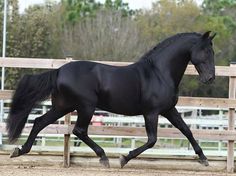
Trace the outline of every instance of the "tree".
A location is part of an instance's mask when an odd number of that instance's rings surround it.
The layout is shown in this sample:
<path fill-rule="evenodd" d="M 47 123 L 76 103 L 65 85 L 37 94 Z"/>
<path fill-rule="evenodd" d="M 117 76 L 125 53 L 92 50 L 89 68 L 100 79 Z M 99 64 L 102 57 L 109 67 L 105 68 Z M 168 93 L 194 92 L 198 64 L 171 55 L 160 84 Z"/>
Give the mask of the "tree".
<path fill-rule="evenodd" d="M 64 20 L 65 22 L 69 22 L 73 24 L 74 24 L 79 20 L 82 18 L 87 17 L 85 16 L 90 16 L 94 15 L 96 10 L 102 5 L 94 0 L 61 0 L 62 9 L 63 13 L 63 16 L 65 16 Z"/>
<path fill-rule="evenodd" d="M 222 30 L 218 29 L 220 39 L 217 43 L 217 47 L 218 51 L 217 54 L 217 58 L 221 58 L 220 61 L 221 65 L 228 65 L 230 61 L 236 60 L 236 52 L 235 48 L 236 44 L 236 16 L 235 12 L 236 8 L 236 1 L 234 0 L 213 0 L 215 1 L 208 0 L 204 0 L 202 6 L 204 13 L 208 16 L 209 22 L 210 20 L 213 25 L 217 22 L 215 21 L 219 21 L 223 24 L 221 27 Z"/>
<path fill-rule="evenodd" d="M 71 55 L 75 58 L 82 60 L 82 59 L 91 60 L 89 59 L 98 60 L 121 60 L 128 59 L 130 60 L 136 58 L 139 51 L 134 52 L 134 48 L 139 49 L 142 44 L 139 40 L 139 32 L 134 21 L 131 17 L 133 15 L 133 11 L 130 10 L 128 4 L 123 2 L 122 0 L 106 0 L 104 4 L 98 3 L 94 1 L 82 0 L 72 1 L 63 1 L 62 6 L 62 14 L 74 14 L 70 17 L 74 18 L 68 18 L 62 25 L 62 34 L 63 34 L 61 38 L 62 50 L 65 56 L 67 55 Z"/>
<path fill-rule="evenodd" d="M 197 4 L 192 1 L 181 1 L 165 0 L 161 0 L 153 3 L 151 10 L 140 11 L 137 17 L 137 21 L 142 31 L 144 37 L 156 44 L 158 42 L 171 35 L 178 33 L 184 32 L 199 31 L 200 28 L 197 23 L 199 17 L 201 12 Z"/>
<path fill-rule="evenodd" d="M 6 53 L 8 57 L 26 57 L 35 58 L 33 57 L 47 58 L 51 56 L 50 50 L 52 42 L 51 41 L 51 35 L 50 31 L 51 29 L 51 25 L 49 22 L 50 10 L 47 6 L 35 5 L 30 7 L 26 10 L 24 14 L 20 15 L 18 11 L 18 0 L 13 0 L 8 2 L 10 7 L 8 13 L 9 18 L 8 22 L 7 49 Z M 31 68 L 31 70 L 27 69 L 8 68 L 6 71 L 6 85 L 5 83 L 6 88 L 11 89 L 15 87 L 15 83 L 23 74 L 30 73 L 34 73 L 39 71 Z"/>
<path fill-rule="evenodd" d="M 101 18 L 101 15 L 96 16 L 98 6 L 106 15 L 109 15 L 103 19 L 109 20 L 111 14 L 114 18 L 117 18 L 120 26 L 125 24 L 132 26 L 133 24 L 129 24 L 128 20 L 123 22 L 118 18 L 128 17 L 128 15 L 124 16 L 124 12 L 120 13 L 122 9 L 128 8 L 126 6 L 122 1 L 117 1 L 108 8 L 103 5 L 99 4 L 92 0 L 75 0 L 67 1 L 57 4 L 45 3 L 47 4 L 30 6 L 23 14 L 19 14 L 18 9 L 18 0 L 10 0 L 10 6 L 8 13 L 9 18 L 8 29 L 7 52 L 7 56 L 18 57 L 35 57 L 46 58 L 50 57 L 57 58 L 65 57 L 70 51 L 65 51 L 68 47 L 74 51 L 76 51 L 74 56 L 77 56 L 81 59 L 84 55 L 84 58 L 91 58 L 95 59 L 95 57 L 90 57 L 98 54 L 92 54 L 88 51 L 84 52 L 88 49 L 80 46 L 88 46 L 89 43 L 84 44 L 76 38 L 71 44 L 64 32 L 64 31 L 71 32 L 73 40 L 78 36 L 76 31 L 79 25 L 81 27 L 79 32 L 83 31 L 82 25 L 84 28 L 90 22 L 96 25 L 96 19 Z M 11 68 L 6 70 L 6 88 L 10 89 L 14 89 L 16 80 L 18 80 L 23 74 L 36 72 L 39 70 L 31 70 Z M 96 37 L 86 40 L 82 32 L 79 38 L 87 42 L 93 41 L 98 36 L 94 35 L 90 37 Z M 91 26 L 86 30 L 87 34 L 93 30 L 94 26 Z M 126 33 L 123 30 L 124 37 L 128 38 L 127 35 L 129 35 L 133 32 Z M 107 8 L 110 11 L 116 11 L 115 13 L 105 13 Z M 126 40 L 125 40 L 119 44 L 124 48 Z M 109 39 L 114 41 L 114 37 Z M 63 44 L 67 42 L 68 46 Z M 102 24 L 106 24 L 104 20 Z M 121 29 L 125 29 L 124 25 Z M 138 33 L 134 32 L 134 36 Z M 98 48 L 95 50 L 100 52 Z M 109 57 L 108 53 L 104 53 Z M 64 14 L 67 14 L 65 19 Z M 122 16 L 118 15 L 122 14 Z M 134 43 L 136 43 L 135 39 Z M 79 55 L 75 54 L 79 53 Z"/>
<path fill-rule="evenodd" d="M 122 15 L 125 16 L 131 16 L 135 14 L 135 11 L 134 11 L 129 8 L 129 4 L 127 3 L 125 3 L 121 0 L 113 0 L 115 1 L 110 0 L 106 0 L 104 5 L 106 9 L 109 9 L 117 11 L 117 10 L 120 11 L 121 11 Z"/>
<path fill-rule="evenodd" d="M 123 16 L 133 15 L 133 10 L 130 10 L 128 4 L 129 3 L 125 3 L 121 0 L 106 0 L 103 4 L 94 0 L 61 0 L 62 9 L 63 13 L 63 16 L 65 16 L 64 21 L 67 22 L 74 24 L 85 17 L 90 16 L 95 16 L 98 9 L 111 9 L 117 11 L 117 10 L 121 11 Z"/>
<path fill-rule="evenodd" d="M 225 10 L 232 7 L 232 6 L 236 5 L 236 1 L 234 0 L 213 0 L 215 1 L 209 0 L 204 0 L 202 4 L 202 6 L 204 10 L 204 12 L 213 16 L 217 14 L 219 15 L 220 14 L 224 15 Z"/>
<path fill-rule="evenodd" d="M 86 60 L 120 60 L 118 61 L 127 60 L 131 61 L 135 59 L 143 53 L 144 43 L 140 39 L 140 33 L 135 22 L 131 17 L 128 16 L 124 17 L 122 11 L 118 10 L 106 9 L 100 9 L 96 14 L 96 16 L 92 17 L 88 17 L 73 26 L 74 27 L 69 26 L 64 29 L 65 32 L 63 38 L 64 44 L 63 46 L 65 53 L 68 53 L 72 55 L 76 58 L 81 60 L 85 59 Z"/>
<path fill-rule="evenodd" d="M 208 26 L 208 29 L 213 30 L 218 33 L 216 34 L 219 36 L 214 39 L 215 48 L 216 64 L 219 65 L 229 65 L 229 62 L 235 59 L 236 61 L 236 52 L 235 48 L 236 44 L 236 17 L 235 13 L 236 7 L 236 1 L 232 0 L 204 0 L 202 5 L 203 13 L 199 21 Z M 196 81 L 185 78 L 185 81 L 183 81 L 181 86 L 182 94 L 187 94 L 193 96 L 201 96 L 224 97 L 228 97 L 228 86 L 227 82 L 227 78 L 219 78 L 218 76 L 213 85 L 205 85 Z M 189 85 L 190 82 L 196 84 L 194 87 L 190 88 Z"/>

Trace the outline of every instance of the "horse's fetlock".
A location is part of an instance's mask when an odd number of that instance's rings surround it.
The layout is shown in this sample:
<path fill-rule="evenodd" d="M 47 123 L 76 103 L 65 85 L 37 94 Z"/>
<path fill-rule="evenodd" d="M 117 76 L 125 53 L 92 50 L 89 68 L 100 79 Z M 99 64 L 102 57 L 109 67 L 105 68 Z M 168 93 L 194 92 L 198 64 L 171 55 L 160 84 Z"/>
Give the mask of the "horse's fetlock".
<path fill-rule="evenodd" d="M 148 140 L 147 145 L 147 147 L 152 148 L 155 144 L 157 140 L 157 138 L 156 137 L 152 137 Z"/>
<path fill-rule="evenodd" d="M 197 154 L 201 157 L 203 155 L 204 155 L 202 150 L 199 146 L 195 151 L 196 155 Z"/>
<path fill-rule="evenodd" d="M 107 156 L 105 154 L 103 150 L 103 154 L 100 156 L 101 160 L 108 160 Z"/>
<path fill-rule="evenodd" d="M 30 149 L 26 148 L 27 149 L 23 148 L 21 150 L 21 154 L 25 154 L 30 152 Z"/>
<path fill-rule="evenodd" d="M 105 152 L 102 148 L 98 147 L 96 148 L 97 154 L 98 152 L 101 156 L 102 157 L 106 157 Z"/>

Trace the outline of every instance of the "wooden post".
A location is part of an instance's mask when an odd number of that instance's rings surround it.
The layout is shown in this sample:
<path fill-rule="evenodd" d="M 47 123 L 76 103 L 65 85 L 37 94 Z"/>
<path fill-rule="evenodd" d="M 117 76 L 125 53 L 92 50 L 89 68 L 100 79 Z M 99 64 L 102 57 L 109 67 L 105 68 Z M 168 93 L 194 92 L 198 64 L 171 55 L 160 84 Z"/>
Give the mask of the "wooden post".
<path fill-rule="evenodd" d="M 64 146 L 63 161 L 63 166 L 66 168 L 70 167 L 70 134 L 64 134 Z M 69 128 L 70 123 L 71 125 L 71 113 L 67 114 L 65 117 L 64 124 L 67 125 L 68 125 L 68 130 Z M 65 59 L 68 61 L 69 62 L 73 59 L 69 57 Z"/>
<path fill-rule="evenodd" d="M 234 171 L 234 141 L 228 141 L 228 146 L 227 163 L 227 172 L 233 173 Z M 236 99 L 236 77 L 231 76 L 229 79 L 229 99 Z M 235 128 L 235 108 L 230 108 L 229 111 L 228 128 L 228 130 L 234 130 Z M 230 66 L 235 68 L 236 70 L 236 64 L 231 64 Z"/>
<path fill-rule="evenodd" d="M 63 162 L 63 166 L 66 168 L 70 167 L 70 134 L 64 134 L 64 150 L 63 159 L 64 157 Z M 71 113 L 70 113 L 66 115 L 65 118 L 65 124 L 67 124 L 69 126 L 71 123 Z"/>

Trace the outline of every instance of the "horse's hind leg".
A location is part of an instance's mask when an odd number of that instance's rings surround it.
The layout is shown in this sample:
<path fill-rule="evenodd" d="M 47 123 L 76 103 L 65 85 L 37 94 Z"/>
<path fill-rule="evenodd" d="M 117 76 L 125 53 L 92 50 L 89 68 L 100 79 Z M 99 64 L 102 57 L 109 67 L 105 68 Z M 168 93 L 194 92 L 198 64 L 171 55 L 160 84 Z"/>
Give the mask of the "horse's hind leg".
<path fill-rule="evenodd" d="M 92 140 L 88 135 L 88 127 L 90 123 L 92 117 L 95 110 L 95 108 L 93 107 L 88 106 L 84 107 L 80 107 L 80 108 L 78 111 L 78 117 L 77 121 L 73 130 L 73 134 L 75 135 L 91 148 L 96 154 L 99 158 L 100 156 L 100 163 L 104 166 L 106 167 L 110 167 L 108 158 L 107 157 L 103 149 Z"/>
<path fill-rule="evenodd" d="M 27 140 L 24 144 L 21 149 L 16 147 L 10 156 L 11 158 L 19 156 L 25 154 L 29 152 L 35 140 L 35 139 L 40 131 L 44 128 L 50 124 L 54 122 L 61 117 L 67 113 L 68 112 L 63 111 L 59 111 L 53 108 L 45 114 L 35 119 L 33 127 L 29 135 Z"/>
<path fill-rule="evenodd" d="M 204 154 L 201 148 L 196 141 L 193 136 L 192 133 L 189 128 L 183 120 L 182 118 L 176 109 L 177 108 L 174 108 L 168 112 L 163 114 L 163 116 L 164 116 L 177 128 L 186 136 L 193 147 L 194 150 L 197 155 L 198 153 L 199 159 L 199 161 L 202 165 L 207 166 L 209 165 L 207 158 Z"/>

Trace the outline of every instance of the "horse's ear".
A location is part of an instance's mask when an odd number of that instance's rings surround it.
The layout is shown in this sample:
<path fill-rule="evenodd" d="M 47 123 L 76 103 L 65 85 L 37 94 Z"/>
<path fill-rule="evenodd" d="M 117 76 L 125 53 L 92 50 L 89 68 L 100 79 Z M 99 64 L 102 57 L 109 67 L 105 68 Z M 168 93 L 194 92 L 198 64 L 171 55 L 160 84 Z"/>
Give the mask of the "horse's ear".
<path fill-rule="evenodd" d="M 208 31 L 206 32 L 202 35 L 202 39 L 204 39 L 204 40 L 209 38 L 209 36 L 211 32 L 212 31 Z"/>
<path fill-rule="evenodd" d="M 213 34 L 213 35 L 208 38 L 211 40 L 213 40 L 216 35 L 216 33 Z"/>

